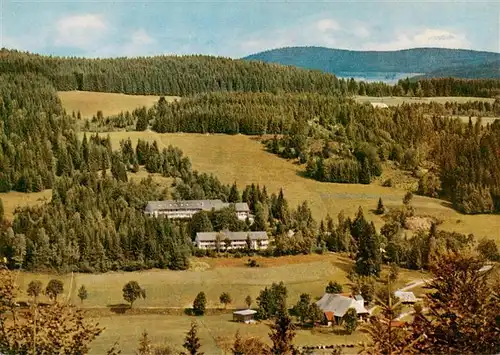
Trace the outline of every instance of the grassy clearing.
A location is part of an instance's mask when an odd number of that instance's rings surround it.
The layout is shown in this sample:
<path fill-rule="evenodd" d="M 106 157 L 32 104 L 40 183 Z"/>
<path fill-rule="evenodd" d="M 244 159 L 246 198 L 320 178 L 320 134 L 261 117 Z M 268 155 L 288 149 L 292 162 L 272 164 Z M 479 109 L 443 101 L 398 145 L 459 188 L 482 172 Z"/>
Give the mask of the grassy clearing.
<path fill-rule="evenodd" d="M 113 93 L 90 92 L 82 91 L 67 91 L 58 93 L 64 109 L 69 113 L 80 111 L 83 118 L 89 118 L 96 114 L 98 110 L 102 111 L 104 115 L 114 115 L 124 111 L 130 111 L 143 106 L 150 107 L 159 100 L 159 96 L 147 95 L 129 95 Z M 166 97 L 167 101 L 173 101 L 179 97 Z"/>
<path fill-rule="evenodd" d="M 269 327 L 263 323 L 248 325 L 231 322 L 232 315 L 228 314 L 214 316 L 207 316 L 195 318 L 184 316 L 163 316 L 159 315 L 137 316 L 122 315 L 110 317 L 104 317 L 96 319 L 100 325 L 107 328 L 102 335 L 97 338 L 92 347 L 90 354 L 104 354 L 114 342 L 118 342 L 124 355 L 135 354 L 140 336 L 143 330 L 147 330 L 153 343 L 158 344 L 168 344 L 178 350 L 183 350 L 182 345 L 185 334 L 189 328 L 192 318 L 197 320 L 199 327 L 199 335 L 202 346 L 200 350 L 209 355 L 222 354 L 226 353 L 218 347 L 221 338 L 227 341 L 233 337 L 238 329 L 242 336 L 248 336 L 257 337 L 264 341 L 268 342 Z M 331 328 L 318 330 L 298 330 L 294 343 L 299 346 L 324 344 L 325 345 L 347 343 L 356 343 L 366 340 L 365 335 L 359 330 L 348 336 L 335 334 Z M 345 354 L 357 354 L 357 349 L 345 349 Z"/>
<path fill-rule="evenodd" d="M 232 265 L 228 265 L 226 259 L 216 260 L 203 258 L 199 259 L 193 258 L 192 270 L 179 272 L 167 270 L 151 270 L 140 272 L 113 272 L 102 274 L 79 274 L 59 276 L 65 285 L 65 293 L 63 297 L 68 297 L 78 305 L 77 290 L 81 285 L 85 285 L 90 295 L 84 307 L 105 307 L 122 303 L 122 288 L 129 280 L 137 280 L 147 291 L 147 298 L 136 302 L 135 307 L 166 307 L 183 308 L 190 307 L 197 293 L 203 290 L 207 296 L 207 308 L 220 307 L 219 296 L 222 291 L 230 292 L 233 299 L 232 307 L 244 307 L 245 296 L 250 295 L 254 300 L 258 295 L 260 290 L 276 281 L 283 281 L 289 289 L 291 302 L 295 303 L 301 293 L 305 290 L 315 296 L 321 296 L 328 281 L 335 280 L 347 284 L 346 273 L 351 266 L 351 260 L 335 255 L 305 257 L 294 262 L 292 257 L 280 258 L 278 262 L 270 259 L 268 264 L 263 258 L 256 258 L 263 267 L 249 268 L 245 266 L 247 258 L 229 260 Z M 25 291 L 30 281 L 39 278 L 45 285 L 53 276 L 43 274 L 19 273 L 17 283 L 22 291 L 20 300 L 28 298 Z M 287 264 L 288 259 L 293 262 Z"/>
<path fill-rule="evenodd" d="M 219 297 L 222 292 L 230 292 L 233 301 L 229 308 L 245 308 L 245 299 L 248 294 L 255 300 L 262 289 L 274 282 L 283 281 L 288 288 L 290 305 L 296 303 L 300 294 L 306 292 L 311 294 L 313 298 L 322 296 L 326 285 L 332 280 L 342 283 L 347 291 L 349 290 L 348 272 L 352 266 L 352 260 L 337 254 L 327 254 L 323 255 L 307 255 L 272 258 L 255 257 L 261 266 L 257 268 L 250 268 L 245 265 L 247 258 L 235 259 L 223 259 L 193 258 L 191 271 L 152 270 L 137 272 L 111 272 L 103 274 L 83 274 L 51 275 L 35 273 L 18 273 L 16 281 L 20 288 L 19 300 L 27 300 L 26 288 L 30 281 L 38 279 L 46 285 L 51 278 L 60 278 L 64 283 L 65 293 L 61 297 L 70 300 L 76 304 L 80 304 L 77 294 L 78 288 L 84 284 L 90 294 L 83 306 L 89 308 L 102 308 L 123 303 L 122 288 L 128 281 L 135 280 L 147 291 L 147 298 L 136 302 L 133 307 L 161 308 L 168 307 L 181 309 L 191 307 L 193 301 L 198 292 L 203 291 L 207 294 L 207 308 L 220 308 Z M 401 270 L 399 286 L 414 280 L 421 280 L 426 275 L 416 271 Z M 41 301 L 48 301 L 42 296 Z"/>
<path fill-rule="evenodd" d="M 301 167 L 265 151 L 262 145 L 256 138 L 242 135 L 231 136 L 218 134 L 214 135 L 194 134 L 160 134 L 152 132 L 110 132 L 113 146 L 118 147 L 119 141 L 130 137 L 134 143 L 139 139 L 157 140 L 161 148 L 170 144 L 179 147 L 191 160 L 195 169 L 203 172 L 212 173 L 225 183 L 237 182 L 240 187 L 253 183 L 266 185 L 269 193 L 278 191 L 281 187 L 293 207 L 304 200 L 308 201 L 316 219 L 324 218 L 328 213 L 335 218 L 342 209 L 349 216 L 354 215 L 360 205 L 369 214 L 368 218 L 374 221 L 379 228 L 384 222 L 379 216 L 368 212 L 374 209 L 380 196 L 387 208 L 399 207 L 406 191 L 402 188 L 381 187 L 380 182 L 367 185 L 325 183 L 302 177 L 300 173 Z M 415 195 L 413 203 L 417 213 L 436 217 L 444 221 L 440 228 L 468 234 L 472 233 L 478 238 L 487 236 L 500 242 L 500 215 L 463 215 L 452 209 L 445 201 Z"/>
<path fill-rule="evenodd" d="M 5 217 L 8 219 L 13 219 L 14 212 L 17 207 L 30 206 L 42 203 L 46 201 L 50 201 L 52 194 L 51 190 L 44 190 L 46 191 L 31 193 L 25 193 L 13 191 L 6 193 L 0 193 L 0 197 L 3 201 Z"/>
<path fill-rule="evenodd" d="M 355 100 L 362 103 L 365 102 L 378 102 L 387 104 L 389 106 L 394 106 L 399 105 L 403 103 L 426 103 L 435 102 L 439 103 L 454 102 L 462 103 L 470 101 L 481 101 L 493 103 L 495 99 L 491 98 L 467 97 L 424 97 L 420 98 L 416 97 L 401 97 L 387 96 L 383 97 L 361 96 L 357 95 L 359 96 L 355 96 Z"/>

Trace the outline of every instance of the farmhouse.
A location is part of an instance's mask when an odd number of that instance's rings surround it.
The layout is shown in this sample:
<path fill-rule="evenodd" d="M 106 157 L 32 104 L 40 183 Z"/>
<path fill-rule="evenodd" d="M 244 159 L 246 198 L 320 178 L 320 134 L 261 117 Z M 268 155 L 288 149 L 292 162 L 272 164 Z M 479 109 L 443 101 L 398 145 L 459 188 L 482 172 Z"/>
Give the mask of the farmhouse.
<path fill-rule="evenodd" d="M 219 232 L 197 232 L 195 242 L 197 248 L 202 249 L 215 249 L 218 241 L 220 244 L 220 248 L 225 249 L 238 249 L 247 247 L 247 240 L 250 239 L 251 249 L 258 250 L 263 250 L 267 249 L 269 242 L 268 233 L 264 231 L 248 232 L 231 232 L 227 230 Z M 230 246 L 226 247 L 226 239 L 231 242 Z"/>
<path fill-rule="evenodd" d="M 164 201 L 149 201 L 145 209 L 144 213 L 149 216 L 158 217 L 162 216 L 174 219 L 192 218 L 193 215 L 201 211 L 206 211 L 217 210 L 234 205 L 238 219 L 241 220 L 251 219 L 249 207 L 247 203 L 234 203 L 236 204 L 225 203 L 220 200 L 166 200 Z"/>
<path fill-rule="evenodd" d="M 356 295 L 355 297 L 338 294 L 330 294 L 326 293 L 320 300 L 316 302 L 319 308 L 323 311 L 326 323 L 329 324 L 335 323 L 339 324 L 349 308 L 353 308 L 357 311 L 358 318 L 362 319 L 370 314 L 364 306 L 364 298 L 360 295 Z"/>
<path fill-rule="evenodd" d="M 242 310 L 233 312 L 233 321 L 238 322 L 250 323 L 254 322 L 254 316 L 257 312 L 257 311 L 249 309 L 245 309 L 247 310 Z"/>

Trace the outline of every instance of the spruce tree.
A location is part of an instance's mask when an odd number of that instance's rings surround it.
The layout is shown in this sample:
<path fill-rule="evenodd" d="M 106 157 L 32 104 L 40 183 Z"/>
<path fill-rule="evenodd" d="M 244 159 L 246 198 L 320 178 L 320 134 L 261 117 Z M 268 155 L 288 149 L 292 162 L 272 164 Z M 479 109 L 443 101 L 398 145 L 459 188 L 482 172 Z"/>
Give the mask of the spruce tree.
<path fill-rule="evenodd" d="M 196 322 L 192 321 L 190 329 L 187 333 L 185 339 L 183 346 L 187 351 L 187 354 L 192 355 L 202 355 L 205 353 L 198 351 L 201 347 L 200 340 L 198 336 L 198 326 Z"/>
<path fill-rule="evenodd" d="M 375 226 L 372 224 L 365 223 L 361 234 L 358 240 L 358 252 L 357 250 L 355 269 L 359 275 L 368 276 L 378 276 L 381 268 L 381 256 L 379 240 L 378 236 L 376 235 Z"/>
<path fill-rule="evenodd" d="M 379 215 L 381 215 L 385 213 L 385 206 L 384 206 L 381 198 L 379 198 L 376 211 L 375 213 Z"/>
<path fill-rule="evenodd" d="M 295 354 L 296 350 L 293 344 L 293 340 L 296 334 L 295 331 L 295 327 L 291 318 L 288 314 L 288 312 L 284 304 L 281 304 L 280 306 L 274 322 L 270 327 L 272 332 L 269 335 L 272 345 L 270 352 L 275 355 L 290 355 Z"/>

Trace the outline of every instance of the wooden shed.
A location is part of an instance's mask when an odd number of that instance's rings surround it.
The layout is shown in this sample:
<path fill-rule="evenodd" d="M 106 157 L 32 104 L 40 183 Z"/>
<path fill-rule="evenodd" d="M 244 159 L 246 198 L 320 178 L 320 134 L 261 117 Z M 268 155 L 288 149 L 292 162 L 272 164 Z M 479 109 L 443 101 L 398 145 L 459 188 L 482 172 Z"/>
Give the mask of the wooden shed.
<path fill-rule="evenodd" d="M 233 321 L 237 322 L 241 322 L 248 323 L 254 322 L 254 316 L 257 312 L 255 310 L 247 309 L 246 310 L 242 310 L 233 312 Z"/>

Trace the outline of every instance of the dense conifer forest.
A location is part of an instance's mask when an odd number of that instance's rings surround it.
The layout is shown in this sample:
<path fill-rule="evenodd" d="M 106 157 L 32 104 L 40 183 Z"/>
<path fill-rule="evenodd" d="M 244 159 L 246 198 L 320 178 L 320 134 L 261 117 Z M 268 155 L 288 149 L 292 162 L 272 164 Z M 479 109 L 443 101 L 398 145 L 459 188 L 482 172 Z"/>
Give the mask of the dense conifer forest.
<path fill-rule="evenodd" d="M 357 259 L 360 273 L 379 273 L 379 262 L 394 262 L 406 267 L 425 268 L 428 242 L 433 235 L 440 235 L 438 245 L 460 247 L 471 242 L 469 237 L 432 230 L 419 235 L 410 243 L 402 237 L 400 231 L 412 210 L 407 199 L 402 209 L 394 212 L 380 233 L 365 219 L 362 211 L 352 220 L 340 214 L 336 223 L 329 217 L 324 221 L 315 222 L 306 201 L 294 209 L 289 207 L 283 192 L 267 192 L 264 186 L 241 187 L 224 185 L 216 177 L 195 171 L 179 149 L 170 147 L 160 150 L 157 144 L 139 141 L 134 148 L 130 140 L 121 141 L 120 150 L 112 151 L 109 136 L 89 134 L 78 140 L 76 119 L 63 111 L 55 90 L 77 79 L 78 75 L 61 76 L 59 70 L 72 62 L 96 65 L 102 61 L 47 58 L 3 51 L 6 60 L 1 62 L 0 93 L 1 142 L 0 147 L 0 190 L 29 192 L 52 188 L 52 199 L 48 204 L 18 209 L 12 222 L 2 219 L 0 238 L 0 254 L 7 258 L 9 267 L 31 270 L 85 271 L 132 270 L 154 267 L 176 269 L 187 269 L 189 255 L 205 253 L 193 248 L 191 241 L 196 232 L 229 228 L 233 230 L 267 230 L 276 238 L 266 254 L 277 255 L 344 250 Z M 305 82 L 305 86 L 291 86 L 289 92 L 273 92 L 277 86 L 263 86 L 269 93 L 206 93 L 191 96 L 169 105 L 163 98 L 149 110 L 143 108 L 114 117 L 97 116 L 88 125 L 99 125 L 108 128 L 130 126 L 138 130 L 153 129 L 159 132 L 211 132 L 276 135 L 268 142 L 268 149 L 286 158 L 297 159 L 306 166 L 305 174 L 322 181 L 370 183 L 372 177 L 380 174 L 383 160 L 393 160 L 403 169 L 414 169 L 425 163 L 430 165 L 429 173 L 422 177 L 420 193 L 448 198 L 458 210 L 468 213 L 487 213 L 500 211 L 499 159 L 500 143 L 500 126 L 497 122 L 485 127 L 444 117 L 451 114 L 497 116 L 500 110 L 498 100 L 493 104 L 486 103 L 405 105 L 387 109 L 377 109 L 368 104 L 358 104 L 346 95 L 330 95 L 332 87 L 323 80 L 336 80 L 333 76 L 265 65 L 243 64 L 273 71 L 279 78 L 284 72 Z M 148 200 L 162 199 L 168 196 L 179 199 L 219 199 L 230 202 L 246 201 L 255 217 L 255 223 L 238 221 L 231 207 L 218 212 L 201 213 L 188 223 L 144 217 L 143 208 Z M 157 60 L 160 64 L 172 60 L 186 65 L 177 78 L 193 84 L 182 75 L 191 75 L 206 61 L 214 61 L 214 66 L 200 73 L 220 70 L 220 61 L 206 57 Z M 138 183 L 128 181 L 128 174 L 141 169 L 172 178 L 174 182 L 168 189 L 161 188 L 150 179 Z M 222 59 L 246 78 L 249 74 L 232 61 Z M 381 246 L 389 248 L 392 254 L 383 256 L 375 252 Z M 355 92 L 358 84 L 353 81 L 338 81 L 339 85 L 350 85 Z M 261 72 L 263 82 L 275 83 L 272 75 L 268 77 Z M 137 73 L 135 69 L 127 72 L 132 84 Z M 107 84 L 93 89 L 109 90 L 112 79 Z M 209 88 L 201 86 L 190 93 Z M 110 68 L 117 64 L 111 60 Z"/>
<path fill-rule="evenodd" d="M 333 75 L 324 72 L 266 63 L 196 55 L 190 56 L 166 56 L 131 58 L 99 59 L 67 58 L 44 56 L 16 51 L 0 49 L 0 73 L 32 73 L 41 75 L 48 79 L 58 91 L 77 90 L 133 94 L 168 95 L 185 96 L 199 93 L 219 91 L 258 92 L 312 92 L 326 94 L 354 94 L 376 96 L 475 96 L 494 97 L 500 93 L 500 80 L 471 80 L 447 78 L 416 81 L 402 80 L 396 85 L 392 86 L 381 83 L 358 83 L 353 80 L 339 79 Z"/>
<path fill-rule="evenodd" d="M 458 103 L 405 104 L 385 109 L 374 108 L 369 104 L 360 104 L 347 97 L 305 93 L 297 94 L 242 93 L 211 93 L 190 97 L 169 105 L 163 98 L 151 110 L 141 109 L 111 117 L 94 117 L 93 124 L 109 128 L 118 127 L 143 130 L 149 127 L 158 132 L 220 133 L 258 135 L 270 134 L 275 136 L 265 141 L 268 150 L 287 159 L 297 159 L 304 165 L 304 174 L 319 181 L 368 184 L 383 172 L 381 165 L 384 161 L 394 161 L 400 169 L 411 171 L 424 167 L 427 172 L 420 177 L 419 193 L 433 197 L 440 197 L 450 200 L 456 209 L 465 213 L 488 213 L 500 211 L 500 198 L 498 180 L 500 174 L 498 149 L 499 121 L 482 127 L 480 119 L 467 124 L 450 116 L 497 117 L 500 113 L 500 101 L 496 100 L 493 104 L 477 101 Z"/>

